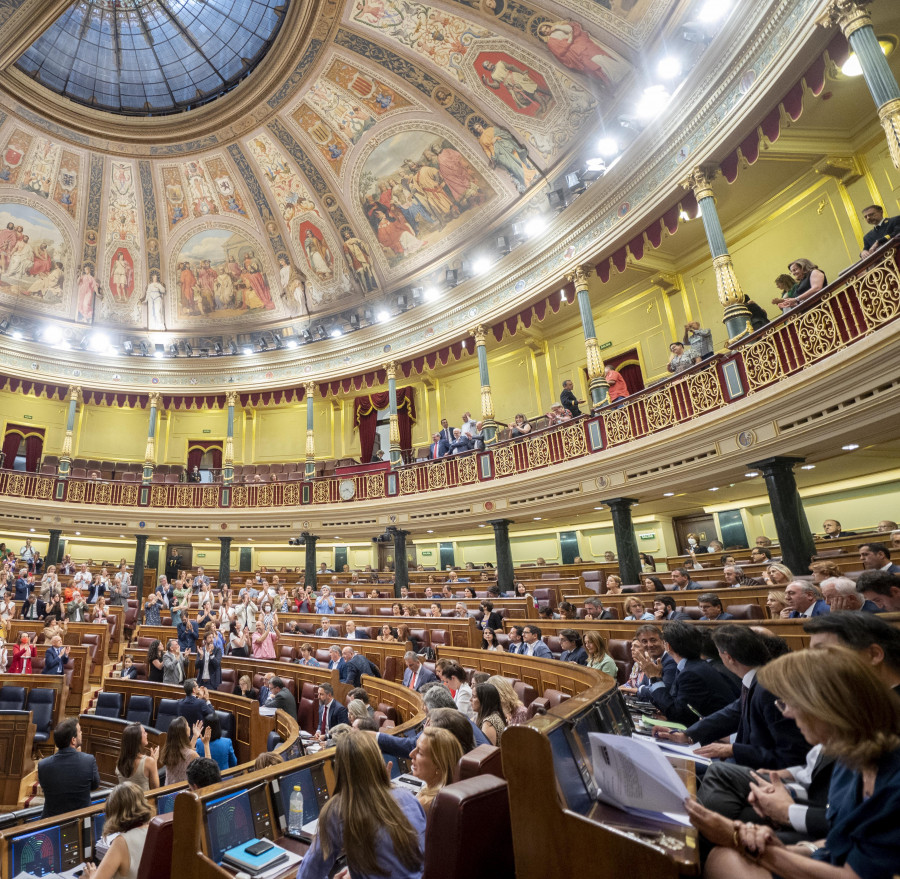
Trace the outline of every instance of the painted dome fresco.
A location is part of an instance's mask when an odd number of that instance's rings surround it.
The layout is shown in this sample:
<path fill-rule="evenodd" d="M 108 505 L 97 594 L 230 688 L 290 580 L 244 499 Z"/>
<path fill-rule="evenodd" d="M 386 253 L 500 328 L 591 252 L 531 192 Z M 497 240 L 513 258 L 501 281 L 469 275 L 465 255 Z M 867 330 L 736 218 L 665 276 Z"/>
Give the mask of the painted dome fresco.
<path fill-rule="evenodd" d="M 669 0 L 519 0 L 114 0 L 0 3 L 0 27 L 14 36 L 0 80 L 0 305 L 18 319 L 55 320 L 71 334 L 87 324 L 121 334 L 163 331 L 199 338 L 290 327 L 293 334 L 375 321 L 377 315 L 428 300 L 429 290 L 449 276 L 470 277 L 472 265 L 530 222 L 552 220 L 547 195 L 595 156 L 598 140 L 620 123 L 624 101 L 645 86 L 648 66 L 674 40 L 688 68 L 712 40 L 682 40 L 680 27 L 697 5 Z"/>

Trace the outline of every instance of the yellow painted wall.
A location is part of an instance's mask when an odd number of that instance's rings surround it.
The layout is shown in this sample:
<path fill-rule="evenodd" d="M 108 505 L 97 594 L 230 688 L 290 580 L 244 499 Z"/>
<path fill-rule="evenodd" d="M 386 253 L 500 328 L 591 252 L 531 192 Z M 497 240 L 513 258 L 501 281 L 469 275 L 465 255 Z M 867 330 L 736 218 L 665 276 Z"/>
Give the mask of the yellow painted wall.
<path fill-rule="evenodd" d="M 173 410 L 163 413 L 158 430 L 158 464 L 186 464 L 188 444 L 190 440 L 224 440 L 227 430 L 227 409 L 206 409 L 194 411 Z M 235 444 L 235 461 L 240 462 L 243 448 L 241 436 L 236 429 Z M 145 420 L 145 443 L 146 441 L 146 418 Z"/>
<path fill-rule="evenodd" d="M 149 411 L 140 408 L 130 409 L 107 406 L 85 405 L 80 407 L 76 419 L 77 429 L 75 439 L 74 455 L 82 458 L 134 462 L 144 460 L 149 422 Z"/>
<path fill-rule="evenodd" d="M 0 390 L 0 415 L 4 436 L 6 424 L 12 423 L 45 428 L 44 453 L 57 454 L 61 449 L 65 434 L 67 402 L 51 400 L 31 394 L 27 395 Z M 25 415 L 30 415 L 31 419 L 26 419 Z"/>

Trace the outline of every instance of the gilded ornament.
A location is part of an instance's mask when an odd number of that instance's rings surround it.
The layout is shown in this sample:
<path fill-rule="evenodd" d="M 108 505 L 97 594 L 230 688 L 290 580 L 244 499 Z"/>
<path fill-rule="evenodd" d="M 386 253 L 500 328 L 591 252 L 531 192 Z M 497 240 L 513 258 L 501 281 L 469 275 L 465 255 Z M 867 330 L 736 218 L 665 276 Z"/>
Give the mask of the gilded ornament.
<path fill-rule="evenodd" d="M 368 474 L 366 478 L 366 488 L 367 498 L 371 499 L 384 498 L 384 480 L 380 472 L 373 474 Z"/>
<path fill-rule="evenodd" d="M 120 497 L 121 504 L 129 506 L 133 506 L 137 504 L 138 498 L 138 489 L 137 485 L 125 483 L 121 486 Z"/>
<path fill-rule="evenodd" d="M 900 169 L 900 97 L 887 102 L 879 108 L 878 113 L 888 144 L 890 155 L 895 168 Z"/>
<path fill-rule="evenodd" d="M 467 455 L 457 459 L 458 484 L 469 484 L 477 481 L 477 466 L 475 457 L 471 455 Z"/>
<path fill-rule="evenodd" d="M 658 430 L 673 425 L 676 419 L 669 388 L 664 389 L 648 396 L 645 400 L 645 408 L 648 424 L 651 430 Z"/>
<path fill-rule="evenodd" d="M 35 490 L 35 498 L 43 500 L 48 500 L 52 498 L 53 486 L 53 480 L 47 477 L 39 477 L 36 483 Z"/>
<path fill-rule="evenodd" d="M 693 190 L 695 196 L 698 201 L 704 198 L 714 198 L 714 193 L 712 187 L 712 182 L 717 174 L 719 169 L 715 166 L 696 166 L 690 172 L 687 178 L 682 181 L 682 188 Z"/>
<path fill-rule="evenodd" d="M 744 362 L 750 389 L 753 390 L 771 382 L 783 375 L 783 370 L 776 346 L 773 338 L 769 337 L 758 341 L 744 351 Z"/>
<path fill-rule="evenodd" d="M 193 499 L 193 485 L 182 485 L 177 487 L 176 496 L 176 506 L 182 508 L 189 508 L 194 506 Z"/>
<path fill-rule="evenodd" d="M 701 412 L 715 408 L 723 403 L 722 393 L 717 372 L 714 367 L 695 374 L 688 376 L 686 383 L 695 412 Z"/>
<path fill-rule="evenodd" d="M 270 484 L 263 484 L 256 487 L 256 507 L 269 507 L 273 505 L 274 497 L 274 487 Z"/>
<path fill-rule="evenodd" d="M 546 436 L 539 436 L 527 440 L 527 447 L 529 463 L 529 468 L 539 467 L 544 466 L 550 463 L 550 455 L 548 442 Z"/>
<path fill-rule="evenodd" d="M 412 494 L 417 492 L 417 478 L 415 469 L 408 468 L 400 471 L 399 478 L 400 490 L 401 494 Z"/>
<path fill-rule="evenodd" d="M 568 459 L 582 456 L 587 454 L 587 448 L 584 433 L 580 425 L 575 425 L 563 428 L 561 432 L 563 444 L 563 450 L 565 458 Z"/>
<path fill-rule="evenodd" d="M 871 269 L 858 283 L 857 291 L 861 307 L 868 323 L 873 327 L 879 326 L 894 318 L 900 310 L 900 275 L 894 266 L 883 263 Z"/>
<path fill-rule="evenodd" d="M 219 497 L 219 492 L 218 487 L 211 485 L 203 486 L 202 495 L 202 505 L 206 508 L 211 508 L 218 507 Z"/>
<path fill-rule="evenodd" d="M 799 340 L 804 353 L 809 361 L 814 361 L 842 347 L 842 343 L 837 325 L 831 313 L 828 301 L 801 315 L 797 323 L 797 328 Z"/>
<path fill-rule="evenodd" d="M 514 455 L 512 447 L 507 446 L 502 446 L 494 451 L 494 457 L 495 471 L 498 476 L 504 476 L 512 474 L 516 472 Z"/>
<path fill-rule="evenodd" d="M 248 486 L 240 485 L 234 487 L 232 492 L 231 505 L 234 507 L 247 507 L 249 496 Z"/>
<path fill-rule="evenodd" d="M 446 464 L 442 461 L 437 463 L 433 463 L 427 467 L 428 476 L 429 490 L 439 490 L 447 487 Z"/>
<path fill-rule="evenodd" d="M 329 502 L 329 481 L 318 481 L 313 484 L 313 502 L 317 504 Z"/>
<path fill-rule="evenodd" d="M 601 378 L 604 374 L 604 364 L 596 338 L 585 338 L 585 343 L 587 367 L 589 379 Z"/>
<path fill-rule="evenodd" d="M 632 430 L 627 408 L 604 413 L 604 420 L 608 441 L 610 445 L 616 445 L 627 441 L 632 438 Z"/>
<path fill-rule="evenodd" d="M 483 420 L 494 420 L 494 411 L 491 388 L 488 384 L 481 387 L 481 408 Z"/>
<path fill-rule="evenodd" d="M 282 492 L 283 502 L 284 505 L 291 506 L 299 505 L 301 502 L 301 489 L 299 483 L 284 483 Z"/>
<path fill-rule="evenodd" d="M 849 38 L 851 34 L 863 27 L 872 26 L 872 21 L 867 7 L 871 0 L 831 0 L 823 13 L 819 16 L 817 23 L 825 29 L 836 25 L 840 27 L 845 37 Z"/>
<path fill-rule="evenodd" d="M 727 253 L 713 258 L 713 266 L 716 274 L 717 290 L 721 304 L 725 306 L 744 302 L 744 294 L 736 277 L 731 256 Z"/>
<path fill-rule="evenodd" d="M 151 507 L 168 507 L 168 492 L 166 486 L 153 486 L 151 489 Z"/>
<path fill-rule="evenodd" d="M 105 482 L 102 482 L 96 485 L 94 493 L 94 503 L 105 505 L 111 504 L 112 490 L 110 484 Z"/>

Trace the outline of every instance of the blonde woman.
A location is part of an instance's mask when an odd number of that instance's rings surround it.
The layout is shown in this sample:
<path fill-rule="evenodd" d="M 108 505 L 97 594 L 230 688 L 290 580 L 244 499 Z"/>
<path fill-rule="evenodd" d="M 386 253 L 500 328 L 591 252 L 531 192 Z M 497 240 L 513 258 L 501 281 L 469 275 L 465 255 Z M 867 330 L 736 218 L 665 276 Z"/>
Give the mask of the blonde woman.
<path fill-rule="evenodd" d="M 612 574 L 607 577 L 606 582 L 606 594 L 617 595 L 622 593 L 622 580 L 620 576 Z"/>
<path fill-rule="evenodd" d="M 107 799 L 104 807 L 106 815 L 103 830 L 105 838 L 115 835 L 99 867 L 88 861 L 84 866 L 83 879 L 136 879 L 144 849 L 148 828 L 153 812 L 142 790 L 132 782 L 125 782 L 116 786 Z"/>
<path fill-rule="evenodd" d="M 623 608 L 626 614 L 624 620 L 628 621 L 641 620 L 654 620 L 653 614 L 646 611 L 644 604 L 639 598 L 631 597 L 624 600 Z"/>
<path fill-rule="evenodd" d="M 794 576 L 789 568 L 782 564 L 773 563 L 768 565 L 763 575 L 765 585 L 775 588 L 782 588 L 788 585 L 794 578 Z"/>
<path fill-rule="evenodd" d="M 350 724 L 353 725 L 354 721 L 366 719 L 369 717 L 367 707 L 363 701 L 359 699 L 352 699 L 347 706 L 347 708 Z"/>
<path fill-rule="evenodd" d="M 596 630 L 585 632 L 584 639 L 584 645 L 588 656 L 587 667 L 599 670 L 616 679 L 619 670 L 614 659 L 608 654 L 606 641 Z"/>
<path fill-rule="evenodd" d="M 416 795 L 427 816 L 434 799 L 442 787 L 453 783 L 454 772 L 463 754 L 462 748 L 456 737 L 448 730 L 427 725 L 419 737 L 410 756 L 413 775 L 425 783 L 425 787 Z"/>
<path fill-rule="evenodd" d="M 783 591 L 771 591 L 767 594 L 766 605 L 770 618 L 777 619 L 781 617 L 781 613 L 787 608 L 787 604 L 785 600 Z"/>
<path fill-rule="evenodd" d="M 527 709 L 519 698 L 509 680 L 501 676 L 496 675 L 488 678 L 486 682 L 494 686 L 499 696 L 504 718 L 508 725 L 518 725 L 527 722 Z"/>

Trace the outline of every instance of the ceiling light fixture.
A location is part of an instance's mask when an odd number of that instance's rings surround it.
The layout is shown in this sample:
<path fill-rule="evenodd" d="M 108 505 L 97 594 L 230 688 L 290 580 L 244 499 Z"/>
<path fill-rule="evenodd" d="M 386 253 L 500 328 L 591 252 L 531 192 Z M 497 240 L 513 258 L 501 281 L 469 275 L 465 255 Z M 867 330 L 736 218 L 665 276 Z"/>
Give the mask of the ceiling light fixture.
<path fill-rule="evenodd" d="M 330 334 L 331 338 L 336 339 L 342 337 L 343 333 L 341 329 L 336 327 L 331 330 Z"/>
<path fill-rule="evenodd" d="M 751 478 L 759 476 L 759 473 L 755 471 L 749 471 L 744 474 L 746 478 Z"/>
<path fill-rule="evenodd" d="M 862 67 L 856 52 L 851 52 L 841 68 L 841 73 L 848 77 L 857 77 L 863 75 Z M 896 41 L 893 37 L 887 36 L 878 36 L 878 42 L 885 56 L 889 56 L 896 47 Z"/>
<path fill-rule="evenodd" d="M 440 293 L 436 288 L 432 287 L 427 287 L 424 292 L 424 297 L 426 301 L 433 301 L 440 297 Z"/>
<path fill-rule="evenodd" d="M 598 141 L 597 148 L 599 154 L 605 158 L 612 158 L 619 154 L 619 144 L 613 137 L 603 137 Z"/>
<path fill-rule="evenodd" d="M 534 517 L 534 520 L 537 521 L 541 521 L 542 519 L 542 517 Z"/>
<path fill-rule="evenodd" d="M 481 274 L 489 270 L 491 266 L 491 261 L 486 257 L 482 256 L 475 259 L 472 265 L 472 269 L 475 274 Z"/>
<path fill-rule="evenodd" d="M 639 118 L 645 121 L 649 121 L 659 115 L 665 108 L 669 102 L 671 96 L 666 88 L 661 85 L 654 85 L 644 89 L 642 95 L 637 104 L 636 111 Z"/>
<path fill-rule="evenodd" d="M 674 492 L 667 492 L 662 495 L 665 497 L 670 497 L 674 496 Z"/>
<path fill-rule="evenodd" d="M 720 20 L 728 13 L 730 4 L 727 0 L 707 0 L 699 11 L 699 19 L 706 23 L 713 23 Z"/>
<path fill-rule="evenodd" d="M 252 346 L 244 346 L 241 352 L 245 355 L 250 355 L 254 354 L 254 350 Z"/>
<path fill-rule="evenodd" d="M 720 489 L 717 487 L 712 487 L 708 489 L 708 490 L 712 492 L 717 491 Z"/>
<path fill-rule="evenodd" d="M 670 80 L 678 78 L 681 74 L 683 69 L 681 60 L 677 56 L 671 55 L 667 55 L 660 60 L 657 65 L 657 75 L 663 79 Z"/>
<path fill-rule="evenodd" d="M 382 310 L 377 313 L 376 318 L 379 323 L 383 323 L 387 322 L 390 318 L 390 314 L 386 310 Z"/>
<path fill-rule="evenodd" d="M 857 449 L 860 447 L 859 444 L 853 443 L 842 445 L 842 449 L 846 451 L 852 451 Z"/>
<path fill-rule="evenodd" d="M 42 338 L 45 343 L 50 344 L 56 344 L 62 340 L 62 330 L 58 327 L 51 325 L 46 327 L 45 327 L 42 333 Z"/>
<path fill-rule="evenodd" d="M 808 471 L 814 469 L 816 465 L 812 464 L 804 464 L 806 465 L 802 465 L 800 469 Z"/>
<path fill-rule="evenodd" d="M 525 227 L 525 233 L 530 238 L 536 237 L 546 231 L 547 227 L 547 220 L 542 216 L 538 215 L 533 217 L 526 222 Z"/>

